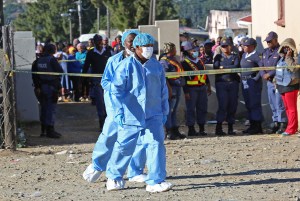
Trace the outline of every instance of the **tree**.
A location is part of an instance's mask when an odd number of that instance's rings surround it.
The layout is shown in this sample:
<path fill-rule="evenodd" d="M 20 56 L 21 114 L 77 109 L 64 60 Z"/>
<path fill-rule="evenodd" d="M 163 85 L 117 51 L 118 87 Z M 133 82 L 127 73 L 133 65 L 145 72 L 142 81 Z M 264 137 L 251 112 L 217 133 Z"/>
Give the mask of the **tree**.
<path fill-rule="evenodd" d="M 105 4 L 109 8 L 111 12 L 112 24 L 121 30 L 132 28 L 136 28 L 140 25 L 144 25 L 148 24 L 150 1 L 148 0 L 91 0 L 94 5 L 101 3 Z M 166 0 L 161 0 L 157 2 L 156 13 L 156 19 L 160 20 L 169 19 L 178 19 L 178 13 L 172 1 Z"/>
<path fill-rule="evenodd" d="M 71 8 L 75 9 L 76 5 L 73 0 L 47 1 L 49 0 L 39 0 L 34 3 L 28 3 L 25 13 L 19 15 L 17 19 L 14 22 L 16 30 L 29 30 L 33 31 L 33 35 L 39 40 L 44 41 L 47 39 L 51 39 L 53 41 L 61 41 L 69 39 L 69 25 L 68 18 L 61 17 L 61 13 L 66 13 Z M 96 9 L 91 5 L 86 8 L 82 11 L 83 27 L 83 33 L 89 33 L 93 26 L 94 22 L 96 18 Z M 73 13 L 72 15 L 73 37 L 79 37 L 78 24 L 78 17 L 77 13 Z"/>

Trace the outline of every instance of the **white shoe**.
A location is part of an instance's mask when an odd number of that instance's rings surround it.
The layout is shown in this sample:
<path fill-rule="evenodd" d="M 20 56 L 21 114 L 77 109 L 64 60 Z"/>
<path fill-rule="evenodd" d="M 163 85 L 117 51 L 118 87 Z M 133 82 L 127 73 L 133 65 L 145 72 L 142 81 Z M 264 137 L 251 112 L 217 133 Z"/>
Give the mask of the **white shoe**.
<path fill-rule="evenodd" d="M 136 182 L 141 183 L 145 182 L 145 181 L 147 177 L 147 175 L 145 174 L 141 174 L 136 176 L 135 176 L 128 179 L 129 182 Z"/>
<path fill-rule="evenodd" d="M 146 191 L 151 192 L 164 192 L 169 190 L 174 186 L 171 183 L 167 182 L 163 181 L 165 182 L 158 183 L 160 184 L 151 185 L 147 185 L 146 187 Z"/>
<path fill-rule="evenodd" d="M 92 183 L 97 181 L 99 178 L 102 172 L 103 171 L 99 171 L 95 170 L 93 164 L 90 164 L 83 173 L 83 178 L 87 181 Z"/>
<path fill-rule="evenodd" d="M 112 191 L 117 190 L 124 189 L 125 183 L 126 182 L 122 179 L 123 180 L 117 180 L 107 179 L 107 181 L 106 186 L 108 191 Z"/>
<path fill-rule="evenodd" d="M 246 126 L 250 126 L 250 121 L 248 120 L 246 120 L 244 124 Z"/>

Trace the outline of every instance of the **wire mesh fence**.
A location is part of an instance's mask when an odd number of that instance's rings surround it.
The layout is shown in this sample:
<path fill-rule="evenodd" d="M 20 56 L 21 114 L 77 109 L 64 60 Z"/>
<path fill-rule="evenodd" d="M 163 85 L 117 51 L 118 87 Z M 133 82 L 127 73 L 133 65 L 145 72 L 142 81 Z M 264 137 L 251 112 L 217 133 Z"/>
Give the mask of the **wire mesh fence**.
<path fill-rule="evenodd" d="M 13 31 L 11 26 L 2 26 L 2 37 L 0 40 L 2 40 L 3 47 L 0 51 L 0 56 L 1 60 L 0 67 L 0 123 L 0 147 L 3 148 L 15 150 L 17 142 L 16 133 L 16 111 L 15 88 L 15 80 L 13 72 L 15 64 L 14 56 L 13 35 Z"/>

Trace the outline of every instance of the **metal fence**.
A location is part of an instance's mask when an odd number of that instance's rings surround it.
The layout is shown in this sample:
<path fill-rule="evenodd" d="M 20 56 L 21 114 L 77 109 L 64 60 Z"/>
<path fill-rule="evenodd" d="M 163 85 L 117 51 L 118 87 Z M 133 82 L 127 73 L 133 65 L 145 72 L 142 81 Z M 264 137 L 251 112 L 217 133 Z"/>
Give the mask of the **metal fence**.
<path fill-rule="evenodd" d="M 15 68 L 13 33 L 14 33 L 11 26 L 1 26 L 2 32 L 2 37 L 0 40 L 2 41 L 3 47 L 0 48 L 0 56 L 1 60 L 0 65 L 0 148 L 15 150 L 17 145 L 16 130 L 16 113 L 15 78 L 12 72 Z"/>

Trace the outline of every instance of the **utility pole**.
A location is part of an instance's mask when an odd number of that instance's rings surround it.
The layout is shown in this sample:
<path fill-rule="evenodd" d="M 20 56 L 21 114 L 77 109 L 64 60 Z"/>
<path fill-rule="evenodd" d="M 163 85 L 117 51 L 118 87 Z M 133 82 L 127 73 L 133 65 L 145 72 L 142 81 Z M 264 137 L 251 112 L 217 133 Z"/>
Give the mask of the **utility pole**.
<path fill-rule="evenodd" d="M 110 12 L 108 6 L 106 6 L 107 16 L 107 37 L 110 38 Z"/>
<path fill-rule="evenodd" d="M 148 25 L 152 25 L 153 23 L 152 24 L 153 16 L 152 18 L 153 6 L 153 0 L 150 0 L 149 14 L 148 23 Z"/>
<path fill-rule="evenodd" d="M 99 33 L 100 27 L 100 7 L 97 7 L 97 33 Z"/>
<path fill-rule="evenodd" d="M 156 0 L 152 0 L 153 5 L 152 3 L 152 10 L 153 8 L 152 13 L 152 25 L 156 24 L 155 23 L 156 15 Z"/>
<path fill-rule="evenodd" d="M 0 0 L 0 48 L 2 48 L 2 43 L 3 45 L 2 40 L 2 26 L 4 26 L 4 19 L 3 4 L 3 0 Z"/>
<path fill-rule="evenodd" d="M 82 2 L 83 1 L 79 0 L 75 2 L 77 5 L 78 14 L 79 18 L 79 32 L 81 36 L 82 34 Z"/>

